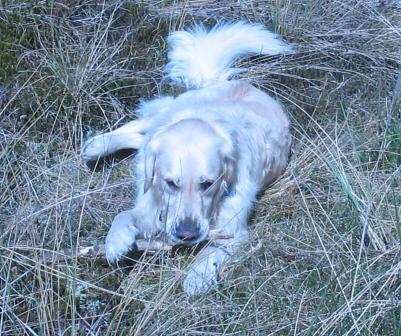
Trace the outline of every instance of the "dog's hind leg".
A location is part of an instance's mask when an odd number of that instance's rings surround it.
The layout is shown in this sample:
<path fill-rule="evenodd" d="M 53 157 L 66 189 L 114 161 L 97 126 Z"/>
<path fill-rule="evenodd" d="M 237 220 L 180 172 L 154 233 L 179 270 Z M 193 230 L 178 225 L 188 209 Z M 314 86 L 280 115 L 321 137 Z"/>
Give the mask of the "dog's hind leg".
<path fill-rule="evenodd" d="M 94 162 L 102 158 L 112 155 L 117 152 L 123 150 L 137 150 L 142 144 L 145 135 L 150 125 L 150 120 L 145 118 L 143 119 L 139 119 L 132 121 L 113 131 L 95 136 L 87 140 L 84 144 L 81 153 L 82 158 L 89 163 Z"/>

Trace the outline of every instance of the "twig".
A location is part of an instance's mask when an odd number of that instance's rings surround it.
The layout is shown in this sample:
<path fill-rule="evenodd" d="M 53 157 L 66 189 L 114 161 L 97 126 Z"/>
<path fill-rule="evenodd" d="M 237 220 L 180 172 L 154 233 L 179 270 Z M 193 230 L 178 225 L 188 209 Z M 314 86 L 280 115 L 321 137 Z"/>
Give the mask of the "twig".
<path fill-rule="evenodd" d="M 59 251 L 55 251 L 43 249 L 41 251 L 41 259 L 44 264 L 55 263 L 59 263 L 71 258 L 77 258 L 77 259 L 93 257 L 97 260 L 106 260 L 105 253 L 105 244 L 95 244 L 88 246 L 81 246 L 77 248 L 65 249 Z M 154 253 L 158 251 L 170 251 L 175 245 L 170 240 L 154 239 L 151 240 L 141 239 L 136 240 L 137 249 L 135 252 L 141 253 L 146 252 Z M 209 241 L 230 239 L 234 237 L 219 230 L 211 230 L 207 239 Z M 23 250 L 32 250 L 32 247 L 24 246 L 13 246 L 8 249 Z"/>

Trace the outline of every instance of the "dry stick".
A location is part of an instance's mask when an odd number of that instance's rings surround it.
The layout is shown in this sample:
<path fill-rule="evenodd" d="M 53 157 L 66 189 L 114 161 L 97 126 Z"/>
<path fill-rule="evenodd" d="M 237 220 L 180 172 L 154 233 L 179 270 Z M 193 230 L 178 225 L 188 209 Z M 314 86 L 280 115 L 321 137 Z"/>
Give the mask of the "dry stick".
<path fill-rule="evenodd" d="M 78 248 L 64 249 L 58 251 L 54 251 L 45 249 L 35 249 L 32 247 L 23 245 L 8 247 L 9 250 L 31 251 L 33 250 L 40 251 L 40 259 L 42 264 L 55 264 L 64 262 L 67 259 L 75 258 L 80 259 L 89 258 L 93 258 L 97 261 L 106 262 L 105 244 L 95 244 L 88 246 L 82 246 Z M 264 247 L 270 252 L 273 258 L 280 258 L 288 262 L 292 262 L 298 260 L 302 260 L 308 263 L 317 264 L 321 262 L 320 254 L 314 255 L 309 252 L 300 251 L 286 246 L 278 245 L 274 243 Z M 165 241 L 161 239 L 153 239 L 151 240 L 141 239 L 136 240 L 137 249 L 135 252 L 140 253 L 144 252 L 152 254 L 161 251 L 171 251 L 174 246 L 176 246 L 169 241 Z M 211 230 L 207 239 L 210 241 L 232 239 L 233 236 L 219 230 Z M 259 248 L 254 249 L 258 250 Z"/>
<path fill-rule="evenodd" d="M 41 260 L 44 264 L 64 262 L 66 258 L 87 258 L 91 257 L 100 260 L 105 259 L 105 244 L 95 244 L 90 246 L 82 246 L 77 249 L 76 248 L 59 250 L 61 251 L 42 250 L 41 256 Z M 158 251 L 170 251 L 175 245 L 170 242 L 159 239 L 148 240 L 146 239 L 136 239 L 137 250 L 135 252 L 141 253 L 142 252 L 149 252 L 154 253 Z M 219 240 L 232 239 L 234 235 L 230 235 L 219 230 L 211 230 L 207 239 L 210 241 Z M 31 250 L 31 247 L 23 246 L 15 246 L 14 249 L 25 250 Z"/>

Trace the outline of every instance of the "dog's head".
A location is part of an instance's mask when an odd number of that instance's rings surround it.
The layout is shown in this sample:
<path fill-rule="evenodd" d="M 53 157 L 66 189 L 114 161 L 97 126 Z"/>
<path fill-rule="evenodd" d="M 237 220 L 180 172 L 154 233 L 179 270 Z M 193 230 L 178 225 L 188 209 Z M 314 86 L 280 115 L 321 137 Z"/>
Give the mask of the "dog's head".
<path fill-rule="evenodd" d="M 237 155 L 236 148 L 230 136 L 229 136 L 215 125 L 211 125 L 199 119 L 185 119 L 168 126 L 155 134 L 150 141 L 145 151 L 145 175 L 144 192 L 153 192 L 160 211 L 159 220 L 165 225 L 165 229 L 172 241 L 188 244 L 194 244 L 205 239 L 218 214 L 222 200 L 228 192 L 232 192 L 235 186 L 237 173 L 236 168 Z"/>

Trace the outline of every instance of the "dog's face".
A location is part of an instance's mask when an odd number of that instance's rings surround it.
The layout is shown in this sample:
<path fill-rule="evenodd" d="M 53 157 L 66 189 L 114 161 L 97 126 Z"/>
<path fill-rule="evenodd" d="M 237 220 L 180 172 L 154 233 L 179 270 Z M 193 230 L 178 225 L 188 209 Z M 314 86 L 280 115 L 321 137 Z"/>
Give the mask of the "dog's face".
<path fill-rule="evenodd" d="M 145 155 L 145 192 L 153 192 L 160 211 L 159 219 L 165 226 L 165 230 L 173 241 L 188 244 L 195 244 L 205 239 L 218 213 L 225 191 L 232 188 L 235 181 L 235 153 L 230 139 L 223 136 L 208 124 L 198 119 L 187 119 L 176 123 L 155 134 L 148 146 Z"/>

